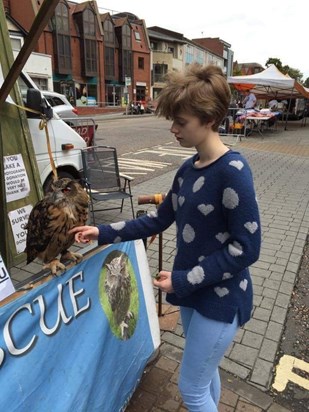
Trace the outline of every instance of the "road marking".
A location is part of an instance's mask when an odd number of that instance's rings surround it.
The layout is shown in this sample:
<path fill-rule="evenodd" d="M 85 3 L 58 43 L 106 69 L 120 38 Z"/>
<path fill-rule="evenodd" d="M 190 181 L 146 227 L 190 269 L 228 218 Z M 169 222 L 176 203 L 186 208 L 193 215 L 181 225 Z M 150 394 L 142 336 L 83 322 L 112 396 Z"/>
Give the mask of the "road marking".
<path fill-rule="evenodd" d="M 127 170 L 129 174 L 140 175 L 145 175 L 149 172 L 153 172 L 157 169 L 163 169 L 166 167 L 170 166 L 172 163 L 152 161 L 148 160 L 144 160 L 119 157 L 118 159 L 119 169 L 120 167 L 122 173 L 126 173 Z"/>
<path fill-rule="evenodd" d="M 172 163 L 168 162 L 146 160 L 132 157 L 147 154 L 156 154 L 160 157 L 168 156 L 179 157 L 186 159 L 192 156 L 192 155 L 197 152 L 193 149 L 188 148 L 184 148 L 177 146 L 172 146 L 175 142 L 171 142 L 166 145 L 160 145 L 149 148 L 142 149 L 135 151 L 137 152 L 126 153 L 119 157 L 118 156 L 118 161 L 119 167 L 122 173 L 127 173 L 133 175 L 146 175 L 150 172 L 153 172 L 157 169 L 163 169 L 167 167 L 172 165 Z"/>
<path fill-rule="evenodd" d="M 305 372 L 309 373 L 309 364 L 301 360 L 296 358 L 289 355 L 283 355 L 281 358 L 279 363 L 276 368 L 276 375 L 275 380 L 272 387 L 279 392 L 284 391 L 289 381 L 290 381 L 308 390 L 309 390 L 309 380 L 304 378 L 293 372 L 293 369 L 298 369 Z"/>
<path fill-rule="evenodd" d="M 175 156 L 180 157 L 184 159 L 186 159 L 192 156 L 192 155 L 197 152 L 193 149 L 182 148 L 176 147 L 157 146 L 150 148 L 142 149 L 134 153 L 136 155 L 147 153 L 156 154 L 160 157 L 167 156 Z"/>

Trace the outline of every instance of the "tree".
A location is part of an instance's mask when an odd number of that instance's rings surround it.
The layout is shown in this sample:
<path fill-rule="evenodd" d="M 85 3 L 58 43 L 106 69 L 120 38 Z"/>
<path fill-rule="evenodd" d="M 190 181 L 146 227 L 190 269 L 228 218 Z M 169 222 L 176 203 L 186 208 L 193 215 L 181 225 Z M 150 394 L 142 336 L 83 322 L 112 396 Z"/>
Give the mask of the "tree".
<path fill-rule="evenodd" d="M 309 88 L 309 76 L 305 81 L 303 85 L 308 88 Z"/>
<path fill-rule="evenodd" d="M 269 58 L 268 59 L 265 64 L 266 66 L 267 67 L 272 64 L 274 64 L 278 69 L 278 70 L 282 71 L 282 63 L 280 59 L 271 57 Z"/>

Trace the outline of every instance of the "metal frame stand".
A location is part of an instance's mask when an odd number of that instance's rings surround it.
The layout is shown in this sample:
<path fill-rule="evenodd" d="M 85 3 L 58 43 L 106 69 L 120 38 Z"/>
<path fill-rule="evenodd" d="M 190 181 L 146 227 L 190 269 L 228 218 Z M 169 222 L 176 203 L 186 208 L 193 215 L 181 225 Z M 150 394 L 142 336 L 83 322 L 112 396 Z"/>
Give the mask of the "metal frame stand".
<path fill-rule="evenodd" d="M 175 310 L 175 308 L 170 305 L 162 305 L 162 293 L 161 289 L 158 289 L 158 314 L 160 326 L 160 330 L 172 331 L 176 329 L 178 321 L 179 315 L 179 310 Z M 147 204 L 154 204 L 158 207 L 163 201 L 165 197 L 165 194 L 154 194 L 156 195 L 144 196 L 138 196 L 138 205 Z M 163 234 L 162 232 L 158 234 L 158 274 L 163 268 Z M 141 210 L 137 212 L 137 217 L 142 216 L 148 212 Z M 143 239 L 144 244 L 147 251 L 147 239 Z M 152 237 L 151 243 L 154 239 Z"/>

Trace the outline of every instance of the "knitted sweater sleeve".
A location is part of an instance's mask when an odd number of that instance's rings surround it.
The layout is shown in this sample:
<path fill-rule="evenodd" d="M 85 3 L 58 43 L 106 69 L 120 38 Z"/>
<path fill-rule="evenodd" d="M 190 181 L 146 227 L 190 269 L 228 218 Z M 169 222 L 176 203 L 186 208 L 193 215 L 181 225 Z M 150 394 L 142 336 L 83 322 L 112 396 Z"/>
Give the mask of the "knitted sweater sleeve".
<path fill-rule="evenodd" d="M 225 175 L 223 187 L 221 204 L 216 206 L 223 209 L 222 219 L 225 218 L 227 231 L 216 235 L 217 239 L 221 236 L 222 241 L 222 245 L 213 252 L 208 255 L 199 263 L 195 266 L 186 270 L 174 270 L 172 273 L 172 282 L 174 291 L 178 297 L 186 297 L 198 289 L 209 286 L 234 277 L 257 260 L 259 256 L 261 240 L 260 220 L 251 171 L 248 165 L 241 161 L 235 161 L 228 164 L 235 167 L 230 167 Z M 212 240 L 216 243 L 216 238 Z"/>
<path fill-rule="evenodd" d="M 146 238 L 150 236 L 164 231 L 174 222 L 174 213 L 171 190 L 167 195 L 163 203 L 159 206 L 157 210 L 149 213 L 141 217 L 127 221 L 122 221 L 108 225 L 98 225 L 99 230 L 98 243 L 100 245 L 120 242 L 144 238 Z"/>

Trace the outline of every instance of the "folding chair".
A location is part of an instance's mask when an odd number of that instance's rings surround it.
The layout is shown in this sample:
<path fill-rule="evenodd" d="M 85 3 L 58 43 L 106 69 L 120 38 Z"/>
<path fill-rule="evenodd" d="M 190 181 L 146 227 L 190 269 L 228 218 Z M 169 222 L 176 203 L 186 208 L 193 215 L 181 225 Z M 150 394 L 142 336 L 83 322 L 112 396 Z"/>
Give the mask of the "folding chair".
<path fill-rule="evenodd" d="M 125 199 L 130 199 L 133 218 L 135 217 L 130 182 L 134 179 L 131 177 L 120 173 L 119 171 L 117 153 L 116 148 L 108 146 L 100 146 L 92 146 L 82 149 L 81 149 L 84 177 L 84 184 L 90 199 L 90 211 L 92 214 L 93 223 L 95 224 L 95 212 L 107 210 L 119 209 L 122 212 Z M 113 206 L 99 209 L 94 207 L 94 202 L 121 200 L 121 206 Z"/>

